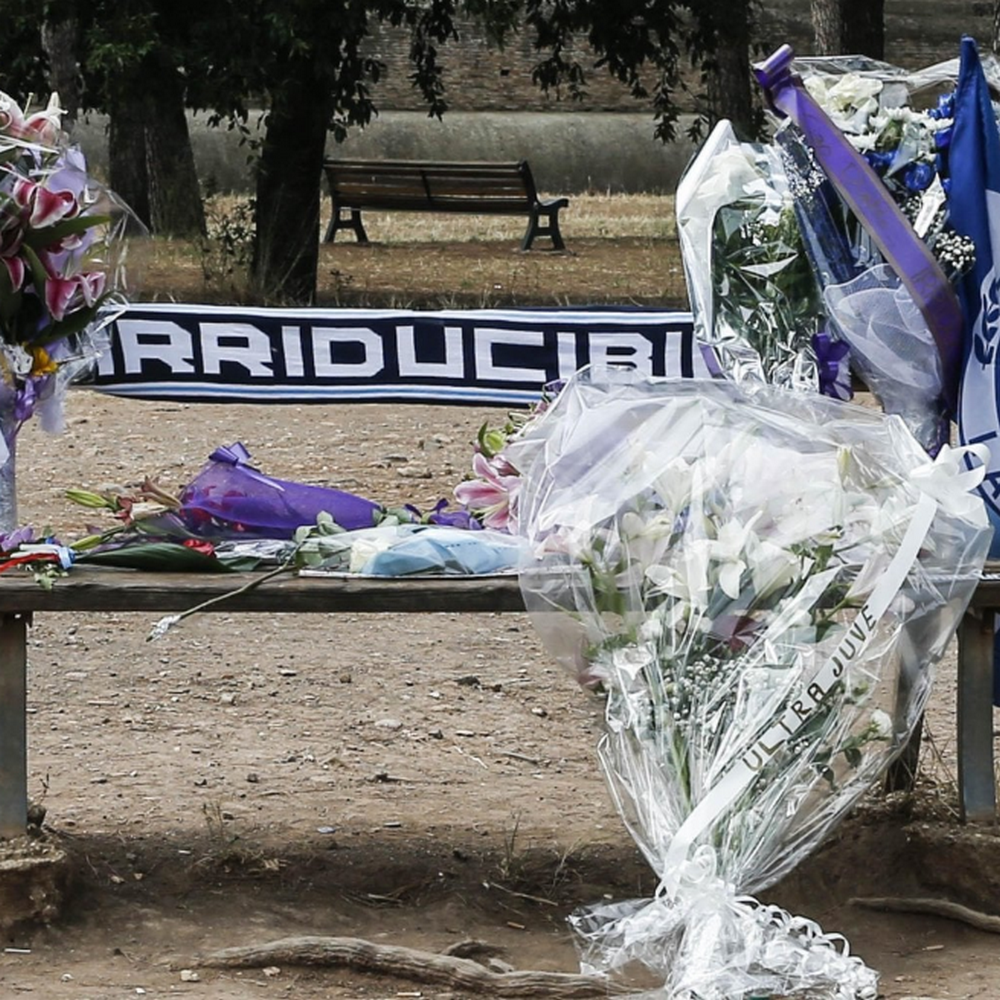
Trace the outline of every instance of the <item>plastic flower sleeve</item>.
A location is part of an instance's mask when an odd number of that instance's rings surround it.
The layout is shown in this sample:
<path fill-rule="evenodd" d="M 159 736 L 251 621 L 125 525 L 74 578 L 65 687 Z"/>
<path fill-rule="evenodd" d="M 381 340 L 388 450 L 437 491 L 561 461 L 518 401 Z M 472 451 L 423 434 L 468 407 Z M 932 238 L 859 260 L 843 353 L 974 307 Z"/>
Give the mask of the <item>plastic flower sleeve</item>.
<path fill-rule="evenodd" d="M 611 972 L 638 960 L 655 973 L 665 997 L 728 1000 L 766 994 L 843 998 L 876 996 L 876 977 L 835 935 L 747 896 L 770 886 L 811 852 L 906 743 L 928 697 L 933 662 L 941 655 L 977 583 L 991 535 L 981 502 L 968 493 L 982 473 L 974 454 L 946 449 L 933 464 L 899 419 L 813 395 L 727 381 L 659 380 L 614 369 L 578 372 L 545 416 L 511 447 L 511 458 L 522 471 L 521 529 L 530 550 L 521 577 L 525 602 L 547 647 L 587 686 L 602 692 L 607 724 L 598 755 L 616 806 L 661 882 L 656 898 L 596 907 L 574 916 L 586 969 Z"/>
<path fill-rule="evenodd" d="M 727 121 L 720 121 L 680 181 L 676 201 L 678 231 L 697 337 L 714 349 L 723 372 L 738 381 L 746 379 L 814 390 L 820 387 L 811 339 L 823 326 L 824 308 L 802 239 L 781 156 L 776 147 L 738 142 Z"/>
<path fill-rule="evenodd" d="M 947 210 L 947 151 L 951 139 L 957 60 L 914 73 L 860 57 L 795 59 L 791 67 L 802 84 L 795 85 L 780 51 L 754 70 L 772 103 L 804 127 L 829 172 L 828 179 L 811 164 L 812 155 L 801 132 L 788 120 L 776 131 L 806 248 L 831 320 L 828 333 L 850 347 L 851 362 L 887 412 L 898 413 L 929 452 L 934 453 L 948 437 L 948 414 L 955 408 L 958 306 L 949 286 L 974 263 L 975 247 L 951 226 Z M 874 188 L 867 187 L 863 175 L 870 175 Z"/>

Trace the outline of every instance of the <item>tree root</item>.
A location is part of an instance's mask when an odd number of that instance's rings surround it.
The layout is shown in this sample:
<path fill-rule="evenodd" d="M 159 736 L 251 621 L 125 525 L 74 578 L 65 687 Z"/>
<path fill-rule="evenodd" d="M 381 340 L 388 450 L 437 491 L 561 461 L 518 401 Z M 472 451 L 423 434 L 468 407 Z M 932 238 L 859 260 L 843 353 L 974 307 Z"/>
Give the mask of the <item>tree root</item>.
<path fill-rule="evenodd" d="M 537 971 L 494 972 L 472 960 L 400 946 L 378 944 L 362 939 L 345 937 L 296 936 L 277 940 L 266 944 L 225 949 L 205 955 L 194 963 L 202 967 L 239 968 L 280 965 L 299 965 L 341 967 L 428 983 L 446 984 L 451 987 L 498 997 L 552 997 L 558 1000 L 572 1000 L 613 995 L 620 991 L 603 978 L 577 974 Z"/>
<path fill-rule="evenodd" d="M 963 922 L 979 930 L 994 933 L 1000 933 L 1000 917 L 984 913 L 947 900 L 916 897 L 864 897 L 850 899 L 851 904 L 871 909 L 894 912 L 929 914 Z"/>

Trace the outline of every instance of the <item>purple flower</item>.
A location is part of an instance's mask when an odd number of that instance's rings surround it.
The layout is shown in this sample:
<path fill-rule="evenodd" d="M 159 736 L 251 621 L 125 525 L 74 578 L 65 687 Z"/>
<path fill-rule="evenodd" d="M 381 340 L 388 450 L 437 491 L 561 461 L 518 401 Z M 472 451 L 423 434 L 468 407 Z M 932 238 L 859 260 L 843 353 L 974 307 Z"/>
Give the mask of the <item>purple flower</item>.
<path fill-rule="evenodd" d="M 892 153 L 876 151 L 871 151 L 864 154 L 865 158 L 874 171 L 881 176 L 888 170 L 892 163 L 893 157 Z"/>
<path fill-rule="evenodd" d="M 22 545 L 29 544 L 35 541 L 34 529 L 30 526 L 22 526 L 10 532 L 0 534 L 0 552 L 5 554 L 13 552 Z"/>
<path fill-rule="evenodd" d="M 482 530 L 483 526 L 467 509 L 459 509 L 448 511 L 444 509 L 450 505 L 448 499 L 442 498 L 429 513 L 420 517 L 421 521 L 431 524 L 471 530 Z"/>
<path fill-rule="evenodd" d="M 917 193 L 925 190 L 932 183 L 935 173 L 934 169 L 929 163 L 921 161 L 908 164 L 902 172 L 903 183 L 910 192 Z"/>
<path fill-rule="evenodd" d="M 851 383 L 849 359 L 849 347 L 846 342 L 833 340 L 826 331 L 820 331 L 812 337 L 812 345 L 816 355 L 820 393 L 841 400 L 850 400 L 853 394 Z"/>
<path fill-rule="evenodd" d="M 16 388 L 14 403 L 14 417 L 18 424 L 25 422 L 33 416 L 39 397 L 38 378 L 28 377 Z"/>

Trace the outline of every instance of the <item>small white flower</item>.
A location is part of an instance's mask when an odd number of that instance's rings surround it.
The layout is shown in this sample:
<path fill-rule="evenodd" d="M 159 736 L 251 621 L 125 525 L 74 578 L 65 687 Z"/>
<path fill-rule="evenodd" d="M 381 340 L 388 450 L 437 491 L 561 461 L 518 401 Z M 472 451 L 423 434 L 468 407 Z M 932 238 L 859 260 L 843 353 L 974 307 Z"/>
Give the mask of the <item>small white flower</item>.
<path fill-rule="evenodd" d="M 378 554 L 391 546 L 393 539 L 387 535 L 383 537 L 360 538 L 352 544 L 348 572 L 353 573 L 361 573 L 369 561 Z"/>
<path fill-rule="evenodd" d="M 893 725 L 892 718 L 884 711 L 880 709 L 874 709 L 871 715 L 870 728 L 874 739 L 887 740 L 893 736 Z"/>

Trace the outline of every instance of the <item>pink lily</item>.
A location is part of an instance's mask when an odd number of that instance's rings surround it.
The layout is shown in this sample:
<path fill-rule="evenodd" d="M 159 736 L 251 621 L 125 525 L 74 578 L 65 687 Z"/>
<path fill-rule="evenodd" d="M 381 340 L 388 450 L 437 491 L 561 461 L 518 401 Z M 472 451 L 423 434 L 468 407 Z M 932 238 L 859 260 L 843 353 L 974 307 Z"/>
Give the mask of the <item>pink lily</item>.
<path fill-rule="evenodd" d="M 18 138 L 22 135 L 25 122 L 20 106 L 6 93 L 0 92 L 0 132 L 4 132 Z"/>
<path fill-rule="evenodd" d="M 54 191 L 25 178 L 19 178 L 13 186 L 12 195 L 14 202 L 20 207 L 30 210 L 29 225 L 35 228 L 42 228 L 67 218 L 72 218 L 79 213 L 79 204 L 72 191 Z"/>
<path fill-rule="evenodd" d="M 23 126 L 23 133 L 25 138 L 34 139 L 48 146 L 54 146 L 59 140 L 61 129 L 61 117 L 64 111 L 59 105 L 58 94 L 52 94 L 46 109 L 29 115 L 25 120 Z"/>
<path fill-rule="evenodd" d="M 107 275 L 103 272 L 84 272 L 68 278 L 51 277 L 46 281 L 45 292 L 46 305 L 54 321 L 61 322 L 68 313 L 74 312 L 81 308 L 94 306 L 104 293 Z"/>
<path fill-rule="evenodd" d="M 45 110 L 26 116 L 18 104 L 6 93 L 0 92 L 0 131 L 15 138 L 32 140 L 51 146 L 57 142 L 60 134 L 62 109 L 60 108 L 57 94 L 52 94 Z"/>
<path fill-rule="evenodd" d="M 514 474 L 511 466 L 500 455 L 491 461 L 478 451 L 473 456 L 472 466 L 476 478 L 458 484 L 453 491 L 457 501 L 477 515 L 485 527 L 515 533 L 517 529 L 516 496 L 521 484 L 520 476 Z"/>
<path fill-rule="evenodd" d="M 26 271 L 24 260 L 19 256 L 0 256 L 0 260 L 6 267 L 13 291 L 16 291 L 20 289 L 24 282 Z"/>

